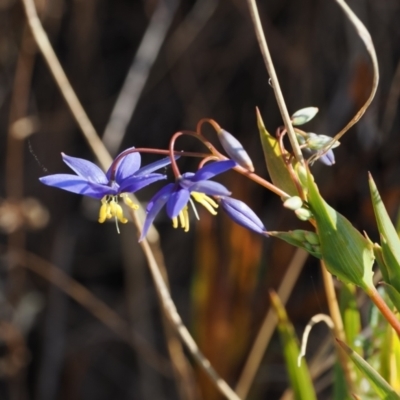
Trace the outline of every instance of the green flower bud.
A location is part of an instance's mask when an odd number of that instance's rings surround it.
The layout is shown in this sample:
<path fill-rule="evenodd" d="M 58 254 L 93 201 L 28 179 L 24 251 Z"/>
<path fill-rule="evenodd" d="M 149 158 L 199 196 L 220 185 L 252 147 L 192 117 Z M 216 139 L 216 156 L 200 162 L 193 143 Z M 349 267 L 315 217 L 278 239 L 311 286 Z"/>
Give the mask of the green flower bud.
<path fill-rule="evenodd" d="M 315 256 L 319 258 L 322 258 L 321 251 L 321 247 L 318 245 L 313 245 L 312 247 L 312 251 Z"/>
<path fill-rule="evenodd" d="M 284 201 L 283 205 L 284 207 L 294 211 L 302 207 L 303 203 L 302 199 L 298 196 L 294 196 Z"/>
<path fill-rule="evenodd" d="M 305 237 L 305 232 L 307 231 L 301 230 L 292 230 L 294 231 L 290 231 L 289 233 L 293 239 L 298 241 L 300 242 L 304 242 L 306 240 Z"/>
<path fill-rule="evenodd" d="M 310 210 L 304 208 L 300 208 L 296 210 L 295 209 L 295 213 L 298 218 L 303 221 L 307 221 L 308 220 L 313 216 Z"/>
<path fill-rule="evenodd" d="M 305 233 L 305 238 L 307 242 L 313 245 L 319 245 L 320 243 L 319 238 L 317 234 L 313 232 L 308 231 L 306 232 Z"/>
<path fill-rule="evenodd" d="M 320 150 L 331 144 L 333 140 L 333 138 L 329 136 L 324 135 L 320 135 L 310 132 L 306 134 L 308 135 L 307 146 L 310 150 Z M 336 148 L 341 144 L 337 141 L 336 141 L 332 143 L 332 148 Z"/>
<path fill-rule="evenodd" d="M 298 110 L 291 116 L 292 123 L 295 126 L 302 125 L 310 121 L 318 112 L 319 111 L 317 107 L 309 107 Z"/>

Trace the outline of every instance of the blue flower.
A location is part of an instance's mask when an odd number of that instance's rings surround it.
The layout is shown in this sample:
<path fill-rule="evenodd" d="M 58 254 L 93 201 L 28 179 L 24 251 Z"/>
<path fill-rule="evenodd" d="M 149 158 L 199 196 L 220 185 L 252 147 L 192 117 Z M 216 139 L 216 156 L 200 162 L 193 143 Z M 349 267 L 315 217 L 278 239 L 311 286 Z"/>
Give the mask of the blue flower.
<path fill-rule="evenodd" d="M 257 233 L 259 233 L 267 236 L 266 229 L 259 217 L 255 214 L 253 210 L 243 202 L 239 200 L 233 198 L 227 197 L 221 197 L 218 199 L 220 204 L 223 209 L 233 221 L 242 226 Z"/>
<path fill-rule="evenodd" d="M 101 204 L 99 216 L 99 222 L 102 223 L 107 219 L 114 217 L 122 223 L 126 223 L 127 219 L 124 217 L 122 208 L 118 203 L 118 197 L 121 197 L 128 206 L 133 209 L 137 209 L 138 205 L 134 204 L 127 194 L 132 193 L 152 183 L 162 179 L 166 179 L 165 175 L 152 172 L 163 167 L 170 163 L 170 158 L 165 158 L 140 169 L 141 157 L 139 153 L 135 152 L 127 155 L 120 161 L 116 168 L 113 181 L 111 180 L 112 170 L 111 166 L 106 174 L 97 166 L 91 162 L 83 159 L 68 156 L 62 153 L 63 161 L 74 171 L 76 175 L 70 174 L 56 174 L 38 178 L 41 182 L 49 186 L 57 187 L 67 191 L 101 200 Z"/>
<path fill-rule="evenodd" d="M 167 215 L 172 219 L 174 228 L 178 228 L 179 223 L 186 233 L 189 229 L 188 201 L 192 202 L 191 196 L 196 201 L 204 206 L 211 214 L 216 215 L 216 209 L 218 205 L 210 196 L 230 196 L 230 191 L 221 184 L 208 180 L 215 176 L 232 168 L 237 164 L 231 160 L 225 160 L 207 164 L 195 173 L 185 173 L 177 179 L 175 183 L 170 183 L 157 192 L 150 201 L 146 209 L 147 214 L 140 239 L 141 240 L 146 236 L 147 232 L 159 211 L 166 204 Z"/>

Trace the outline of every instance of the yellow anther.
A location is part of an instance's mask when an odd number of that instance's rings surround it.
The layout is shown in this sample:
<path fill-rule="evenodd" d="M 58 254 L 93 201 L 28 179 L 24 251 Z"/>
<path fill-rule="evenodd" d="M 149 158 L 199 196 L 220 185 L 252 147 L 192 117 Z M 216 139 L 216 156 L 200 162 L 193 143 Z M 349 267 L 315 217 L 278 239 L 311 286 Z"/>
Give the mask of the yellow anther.
<path fill-rule="evenodd" d="M 127 223 L 128 221 L 124 216 L 123 212 L 122 207 L 118 204 L 116 196 L 104 196 L 101 200 L 101 204 L 98 221 L 101 223 L 105 222 L 106 219 L 110 219 L 114 217 L 122 223 Z"/>
<path fill-rule="evenodd" d="M 174 228 L 178 228 L 179 224 L 180 226 L 180 227 L 184 229 L 185 232 L 188 232 L 190 226 L 189 221 L 188 207 L 186 205 L 179 213 L 177 217 L 173 217 L 172 220 L 172 224 Z"/>
<path fill-rule="evenodd" d="M 123 211 L 122 207 L 118 204 L 117 203 L 116 208 L 117 212 L 116 215 L 119 221 L 124 224 L 128 222 L 128 219 L 124 217 Z"/>
<path fill-rule="evenodd" d="M 126 205 L 135 210 L 137 210 L 139 207 L 139 205 L 134 203 L 130 198 L 128 194 L 129 193 L 123 193 L 119 195 L 123 200 Z"/>
<path fill-rule="evenodd" d="M 183 210 L 181 210 L 178 216 L 179 218 L 180 226 L 183 228 L 185 228 L 186 224 L 185 223 L 185 218 Z"/>
<path fill-rule="evenodd" d="M 192 192 L 191 195 L 196 201 L 202 205 L 213 215 L 217 215 L 217 210 L 216 212 L 215 208 L 218 208 L 218 204 L 211 198 L 203 193 L 197 192 Z"/>
<path fill-rule="evenodd" d="M 100 208 L 99 216 L 98 221 L 100 223 L 104 223 L 107 218 L 110 218 L 108 217 L 109 211 L 109 206 L 107 203 L 103 203 Z"/>
<path fill-rule="evenodd" d="M 190 221 L 189 217 L 188 208 L 186 205 L 185 207 L 182 211 L 184 223 L 185 224 L 181 226 L 183 227 L 185 232 L 188 232 L 190 227 Z"/>
<path fill-rule="evenodd" d="M 110 203 L 110 207 L 111 215 L 112 217 L 116 217 L 121 223 L 126 223 L 129 221 L 124 217 L 122 208 L 113 198 Z"/>

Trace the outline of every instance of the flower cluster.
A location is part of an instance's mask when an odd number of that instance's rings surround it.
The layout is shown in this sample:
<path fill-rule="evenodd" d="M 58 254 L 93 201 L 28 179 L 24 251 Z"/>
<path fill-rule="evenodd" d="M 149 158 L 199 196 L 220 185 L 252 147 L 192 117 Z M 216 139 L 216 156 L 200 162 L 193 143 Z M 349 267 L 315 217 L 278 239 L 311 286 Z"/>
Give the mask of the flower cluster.
<path fill-rule="evenodd" d="M 232 220 L 248 229 L 260 234 L 267 235 L 266 228 L 256 214 L 243 202 L 231 197 L 231 193 L 225 186 L 212 180 L 216 176 L 234 168 L 250 177 L 254 177 L 254 166 L 249 156 L 239 141 L 232 135 L 220 127 L 214 120 L 204 119 L 199 122 L 197 133 L 187 133 L 202 141 L 211 152 L 207 154 L 189 153 L 184 154 L 204 158 L 197 172 L 186 172 L 181 174 L 176 163 L 174 148 L 175 140 L 184 132 L 178 132 L 171 138 L 169 150 L 131 148 L 118 155 L 106 173 L 90 161 L 61 154 L 64 161 L 76 174 L 56 174 L 43 177 L 39 179 L 44 184 L 101 200 L 98 222 L 102 223 L 109 219 L 114 219 L 117 225 L 128 221 L 119 202 L 120 198 L 129 208 L 136 210 L 139 206 L 132 201 L 129 195 L 153 183 L 167 178 L 165 174 L 154 172 L 171 164 L 172 170 L 175 176 L 175 182 L 166 185 L 154 195 L 147 205 L 145 222 L 139 240 L 143 240 L 159 212 L 165 206 L 166 212 L 175 228 L 180 227 L 187 232 L 190 226 L 189 205 L 192 207 L 194 214 L 198 217 L 195 203 L 199 203 L 214 216 L 219 206 L 228 214 Z M 338 146 L 338 142 L 327 136 L 304 132 L 296 127 L 311 120 L 319 110 L 313 106 L 295 112 L 291 119 L 301 148 L 314 154 L 311 159 L 317 159 L 331 166 L 335 161 L 332 149 Z M 290 196 L 278 187 L 258 177 L 256 181 L 278 194 L 285 201 L 284 206 L 293 210 L 300 219 L 307 220 L 312 216 L 310 210 L 303 206 L 303 200 L 297 196 Z M 209 142 L 202 136 L 200 126 L 205 122 L 210 123 L 216 131 L 219 141 L 229 158 L 223 155 Z M 141 152 L 146 152 L 169 155 L 165 158 L 141 168 Z M 300 192 L 302 186 L 301 177 L 292 175 L 292 181 L 297 180 L 296 184 Z"/>
<path fill-rule="evenodd" d="M 39 179 L 42 183 L 75 193 L 98 199 L 101 203 L 98 221 L 102 223 L 108 219 L 114 218 L 118 222 L 124 223 L 128 221 L 119 202 L 120 198 L 130 208 L 137 209 L 138 205 L 133 203 L 129 195 L 157 181 L 167 179 L 166 175 L 154 172 L 170 164 L 172 160 L 168 157 L 141 168 L 141 155 L 136 149 L 131 148 L 118 155 L 106 173 L 90 161 L 61 154 L 64 161 L 76 174 L 61 174 L 49 175 Z M 195 173 L 187 172 L 177 177 L 174 183 L 169 183 L 156 193 L 149 202 L 146 209 L 147 213 L 140 239 L 143 240 L 156 216 L 165 205 L 167 214 L 171 219 L 175 229 L 179 226 L 185 230 L 189 231 L 189 202 L 192 206 L 194 213 L 198 217 L 194 201 L 205 207 L 212 215 L 216 215 L 219 204 L 235 222 L 258 233 L 266 234 L 266 230 L 261 221 L 249 207 L 239 200 L 230 198 L 231 193 L 225 186 L 210 179 L 237 166 L 234 160 L 222 160 L 206 164 Z"/>

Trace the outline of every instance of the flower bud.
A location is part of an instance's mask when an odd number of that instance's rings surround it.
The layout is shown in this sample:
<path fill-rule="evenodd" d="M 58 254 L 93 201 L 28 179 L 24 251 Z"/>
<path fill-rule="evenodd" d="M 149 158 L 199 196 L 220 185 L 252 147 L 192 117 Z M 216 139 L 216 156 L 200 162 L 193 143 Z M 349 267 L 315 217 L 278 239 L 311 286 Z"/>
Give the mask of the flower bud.
<path fill-rule="evenodd" d="M 291 236 L 294 240 L 296 240 L 300 242 L 304 242 L 305 240 L 305 232 L 307 231 L 301 230 L 294 230 L 289 232 Z"/>
<path fill-rule="evenodd" d="M 320 150 L 329 145 L 332 143 L 332 148 L 336 148 L 341 144 L 337 141 L 333 141 L 332 137 L 325 135 L 320 135 L 310 132 L 306 134 L 308 135 L 308 138 L 307 143 L 307 147 L 312 150 Z"/>
<path fill-rule="evenodd" d="M 218 133 L 218 137 L 221 144 L 224 149 L 231 159 L 244 168 L 254 173 L 254 167 L 252 162 L 248 154 L 243 147 L 239 141 L 231 134 L 225 130 L 221 129 Z"/>
<path fill-rule="evenodd" d="M 335 157 L 333 152 L 331 148 L 329 151 L 318 159 L 319 161 L 328 166 L 333 166 L 331 165 L 335 164 Z"/>
<path fill-rule="evenodd" d="M 298 218 L 303 221 L 307 221 L 309 219 L 313 216 L 310 210 L 304 208 L 300 208 L 296 210 L 295 209 L 295 213 Z"/>
<path fill-rule="evenodd" d="M 239 200 L 230 197 L 222 196 L 218 199 L 220 204 L 223 209 L 233 221 L 242 226 L 257 233 L 266 235 L 266 229 L 262 222 L 256 214 L 243 202 Z"/>
<path fill-rule="evenodd" d="M 320 243 L 318 235 L 315 233 L 310 231 L 306 231 L 304 234 L 305 236 L 305 240 L 309 243 L 313 245 L 319 245 Z"/>
<path fill-rule="evenodd" d="M 291 116 L 292 123 L 295 126 L 302 125 L 310 121 L 318 112 L 319 111 L 317 107 L 309 107 L 298 110 Z"/>
<path fill-rule="evenodd" d="M 286 200 L 285 201 L 283 204 L 284 207 L 294 211 L 302 207 L 303 203 L 302 199 L 298 196 L 293 196 Z"/>

